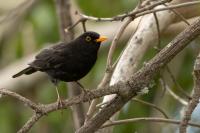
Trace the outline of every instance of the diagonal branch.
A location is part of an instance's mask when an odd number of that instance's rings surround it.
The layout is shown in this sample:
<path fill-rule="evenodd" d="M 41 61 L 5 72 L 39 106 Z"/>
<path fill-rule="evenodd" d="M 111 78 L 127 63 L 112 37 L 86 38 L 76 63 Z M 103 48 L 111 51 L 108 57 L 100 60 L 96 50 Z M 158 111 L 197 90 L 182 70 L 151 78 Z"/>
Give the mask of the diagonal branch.
<path fill-rule="evenodd" d="M 34 114 L 26 123 L 17 133 L 27 133 L 32 127 L 42 116 L 42 114 Z"/>
<path fill-rule="evenodd" d="M 131 86 L 126 90 L 125 90 L 123 95 L 117 95 L 114 100 L 113 99 L 110 103 L 103 107 L 103 109 L 99 111 L 96 115 L 87 122 L 76 132 L 78 133 L 83 133 L 87 132 L 88 133 L 92 133 L 96 131 L 98 129 L 113 115 L 118 111 L 133 97 L 137 95 L 137 92 L 141 91 L 144 88 L 148 86 L 150 82 L 153 78 L 159 71 L 159 70 L 163 67 L 169 62 L 184 48 L 193 40 L 199 35 L 200 35 L 200 19 L 197 20 L 197 21 L 193 23 L 190 27 L 187 28 L 173 40 L 163 49 L 151 60 L 142 68 L 129 79 L 126 83 L 127 84 Z"/>
<path fill-rule="evenodd" d="M 39 107 L 40 106 L 30 100 L 14 92 L 4 89 L 0 89 L 0 94 L 10 96 L 17 99 L 23 103 L 24 103 L 24 105 L 29 107 L 33 110 L 37 112 L 40 112 L 41 111 Z"/>

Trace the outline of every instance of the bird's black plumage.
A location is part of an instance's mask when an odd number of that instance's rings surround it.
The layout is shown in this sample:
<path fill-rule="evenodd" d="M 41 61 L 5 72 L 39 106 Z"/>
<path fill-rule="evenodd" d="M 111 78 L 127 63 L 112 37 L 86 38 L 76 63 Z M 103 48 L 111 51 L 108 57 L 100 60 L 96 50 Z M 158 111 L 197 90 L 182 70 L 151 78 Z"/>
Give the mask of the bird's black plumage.
<path fill-rule="evenodd" d="M 51 78 L 51 79 L 64 81 L 67 82 L 76 81 L 80 79 L 86 75 L 91 69 L 95 63 L 97 58 L 97 53 L 100 46 L 100 43 L 106 39 L 102 37 L 97 33 L 93 32 L 86 32 L 84 33 L 74 40 L 68 43 L 63 42 L 46 49 L 43 50 L 36 56 L 34 61 L 30 63 L 28 67 L 18 73 L 14 75 L 13 74 L 13 78 L 20 76 L 24 74 L 28 75 L 33 73 L 37 71 L 46 72 Z"/>

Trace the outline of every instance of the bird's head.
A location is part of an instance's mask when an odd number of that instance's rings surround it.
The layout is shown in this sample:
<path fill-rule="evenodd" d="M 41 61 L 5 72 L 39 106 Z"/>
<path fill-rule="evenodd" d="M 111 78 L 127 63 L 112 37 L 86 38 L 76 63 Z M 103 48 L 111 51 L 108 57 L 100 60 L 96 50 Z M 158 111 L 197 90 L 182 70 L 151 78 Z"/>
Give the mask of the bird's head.
<path fill-rule="evenodd" d="M 90 46 L 93 47 L 99 47 L 101 43 L 102 42 L 108 39 L 106 38 L 108 37 L 102 36 L 101 36 L 97 33 L 95 32 L 89 31 L 84 33 L 78 37 L 78 40 L 82 40 L 79 42 L 82 42 L 82 45 L 87 45 L 88 47 L 88 44 L 90 48 Z"/>

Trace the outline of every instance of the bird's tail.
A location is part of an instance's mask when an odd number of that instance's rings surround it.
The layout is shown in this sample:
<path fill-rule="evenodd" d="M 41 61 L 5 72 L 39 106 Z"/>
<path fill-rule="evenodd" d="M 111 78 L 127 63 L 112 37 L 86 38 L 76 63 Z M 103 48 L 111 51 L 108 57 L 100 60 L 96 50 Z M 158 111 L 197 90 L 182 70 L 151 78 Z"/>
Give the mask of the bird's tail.
<path fill-rule="evenodd" d="M 33 73 L 37 71 L 35 68 L 31 67 L 28 67 L 24 69 L 11 77 L 15 78 L 18 77 L 24 74 L 28 75 Z"/>

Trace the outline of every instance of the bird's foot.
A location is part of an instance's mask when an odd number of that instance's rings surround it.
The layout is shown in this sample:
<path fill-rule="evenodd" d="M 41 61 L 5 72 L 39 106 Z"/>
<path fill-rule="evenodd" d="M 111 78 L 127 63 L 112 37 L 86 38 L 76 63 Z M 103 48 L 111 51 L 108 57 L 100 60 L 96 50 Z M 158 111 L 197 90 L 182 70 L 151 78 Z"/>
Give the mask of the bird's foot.
<path fill-rule="evenodd" d="M 93 94 L 90 90 L 84 89 L 82 89 L 81 98 L 81 99 L 85 99 L 85 96 L 88 100 L 89 104 L 91 104 L 91 103 L 93 99 L 92 100 L 91 95 L 93 95 Z"/>
<path fill-rule="evenodd" d="M 64 105 L 64 101 L 60 98 L 58 98 L 57 101 L 57 109 L 62 108 Z"/>
<path fill-rule="evenodd" d="M 77 85 L 81 88 L 82 92 L 80 98 L 83 99 L 85 99 L 83 98 L 87 96 L 85 95 L 89 95 L 94 94 L 92 92 L 84 88 L 84 86 L 83 86 L 77 81 L 76 80 Z M 90 102 L 94 99 L 90 99 L 90 96 L 88 101 L 90 105 L 92 103 Z"/>
<path fill-rule="evenodd" d="M 83 98 L 87 95 L 88 91 L 88 90 L 82 88 L 81 97 L 81 99 L 85 99 Z"/>

